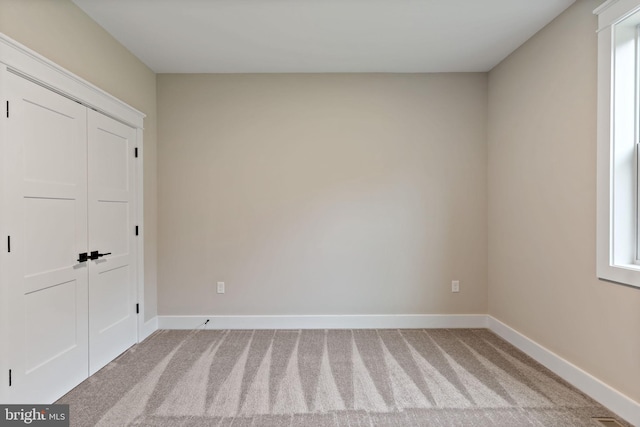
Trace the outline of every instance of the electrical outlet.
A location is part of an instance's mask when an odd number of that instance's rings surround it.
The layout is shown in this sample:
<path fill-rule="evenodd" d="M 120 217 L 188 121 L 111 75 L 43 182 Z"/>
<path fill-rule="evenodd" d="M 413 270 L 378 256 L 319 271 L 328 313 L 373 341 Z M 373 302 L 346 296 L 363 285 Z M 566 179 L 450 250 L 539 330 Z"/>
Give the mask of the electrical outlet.
<path fill-rule="evenodd" d="M 224 294 L 225 292 L 225 283 L 223 282 L 217 282 L 217 293 L 220 294 Z"/>
<path fill-rule="evenodd" d="M 460 285 L 458 280 L 455 280 L 451 282 L 451 292 L 456 293 L 460 291 Z"/>

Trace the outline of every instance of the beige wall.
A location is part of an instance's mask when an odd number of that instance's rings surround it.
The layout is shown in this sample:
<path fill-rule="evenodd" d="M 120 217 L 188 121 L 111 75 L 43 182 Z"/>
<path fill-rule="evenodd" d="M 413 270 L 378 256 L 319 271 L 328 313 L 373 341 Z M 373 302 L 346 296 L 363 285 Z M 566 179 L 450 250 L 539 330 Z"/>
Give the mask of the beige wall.
<path fill-rule="evenodd" d="M 328 314 L 485 313 L 487 308 L 486 267 L 486 74 L 397 75 L 363 74 L 355 75 L 158 75 L 159 161 L 159 311 L 160 315 L 233 314 Z M 226 295 L 215 294 L 215 281 L 226 281 Z M 450 290 L 451 279 L 461 280 L 461 292 L 453 295 Z"/>
<path fill-rule="evenodd" d="M 595 271 L 596 155 L 596 18 L 591 14 L 599 1 L 580 0 L 489 73 L 489 313 L 502 321 L 635 400 L 640 402 L 640 290 L 597 280 Z"/>
<path fill-rule="evenodd" d="M 144 139 L 145 167 L 144 175 L 145 185 L 145 283 L 146 319 L 156 316 L 157 286 L 156 264 L 157 252 L 157 191 L 156 166 L 157 162 L 156 143 L 156 81 L 155 74 L 69 0 L 0 0 L 0 31 L 115 96 L 146 114 Z"/>
<path fill-rule="evenodd" d="M 595 199 L 596 23 L 591 11 L 599 1 L 580 0 L 488 74 L 488 107 L 486 74 L 394 75 L 158 75 L 158 123 L 156 119 L 156 75 L 68 0 L 0 0 L 0 30 L 147 114 L 145 125 L 145 260 L 147 319 L 156 315 L 156 248 L 159 240 L 159 314 L 282 314 L 485 313 L 489 313 L 624 393 L 640 402 L 640 291 L 595 279 Z M 160 166 L 160 233 L 156 239 L 156 157 Z M 451 279 L 461 279 L 461 294 L 449 292 Z M 226 281 L 227 294 L 215 294 L 215 281 Z M 159 129 L 160 151 L 156 153 L 156 122 Z M 487 274 L 487 219 L 489 258 Z"/>

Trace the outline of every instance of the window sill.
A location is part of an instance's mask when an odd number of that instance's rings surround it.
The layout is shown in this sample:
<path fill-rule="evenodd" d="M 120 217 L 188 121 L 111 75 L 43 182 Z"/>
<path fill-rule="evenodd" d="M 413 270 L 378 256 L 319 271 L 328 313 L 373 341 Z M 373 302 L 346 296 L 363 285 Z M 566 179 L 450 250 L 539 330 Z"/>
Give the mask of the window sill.
<path fill-rule="evenodd" d="M 613 282 L 624 285 L 640 288 L 640 265 L 634 264 L 621 264 L 617 265 L 599 266 L 597 273 L 598 279 L 606 281 Z"/>

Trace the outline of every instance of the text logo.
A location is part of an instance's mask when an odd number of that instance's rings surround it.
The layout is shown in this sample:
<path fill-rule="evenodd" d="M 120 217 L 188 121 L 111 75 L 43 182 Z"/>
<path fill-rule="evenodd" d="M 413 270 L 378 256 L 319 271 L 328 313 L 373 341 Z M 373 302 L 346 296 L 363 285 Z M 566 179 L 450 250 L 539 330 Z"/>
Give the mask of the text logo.
<path fill-rule="evenodd" d="M 70 427 L 69 416 L 69 405 L 53 404 L 55 405 L 0 405 L 0 427 L 30 426 L 51 427 Z"/>

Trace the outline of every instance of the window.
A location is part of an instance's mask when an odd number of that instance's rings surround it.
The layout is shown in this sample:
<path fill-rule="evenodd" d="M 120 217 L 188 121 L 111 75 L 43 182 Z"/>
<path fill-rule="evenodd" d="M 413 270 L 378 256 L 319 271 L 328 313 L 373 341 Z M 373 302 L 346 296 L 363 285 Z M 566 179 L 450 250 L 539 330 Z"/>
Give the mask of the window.
<path fill-rule="evenodd" d="M 639 172 L 640 156 L 638 145 L 640 134 L 639 123 L 640 77 L 640 0 L 609 0 L 593 12 L 598 15 L 598 100 L 597 197 L 597 274 L 599 278 L 634 286 L 640 287 L 640 176 Z"/>

